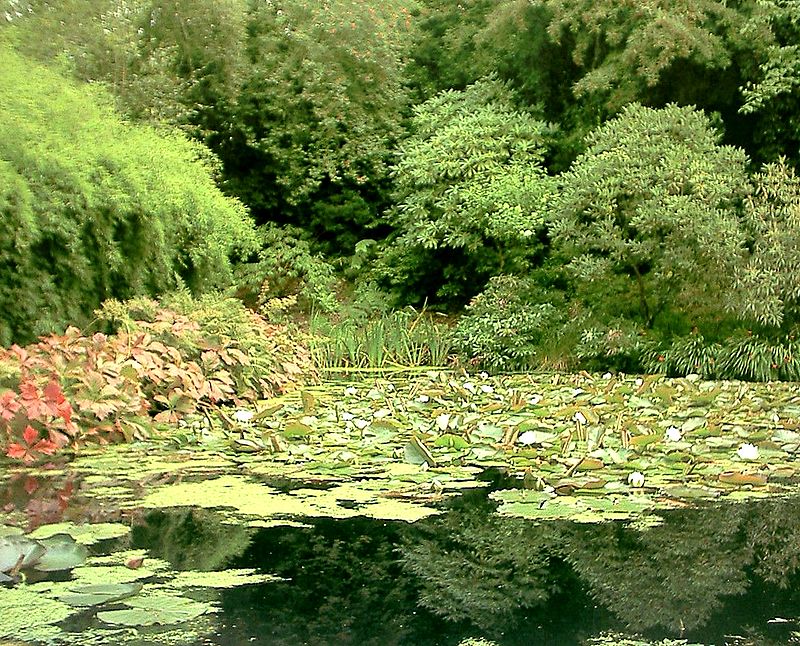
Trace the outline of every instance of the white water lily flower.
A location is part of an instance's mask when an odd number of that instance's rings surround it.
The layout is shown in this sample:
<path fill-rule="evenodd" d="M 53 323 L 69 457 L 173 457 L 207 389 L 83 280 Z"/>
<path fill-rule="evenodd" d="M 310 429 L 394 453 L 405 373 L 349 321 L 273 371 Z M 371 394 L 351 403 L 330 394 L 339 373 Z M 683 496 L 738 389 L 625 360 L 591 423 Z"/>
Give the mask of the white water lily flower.
<path fill-rule="evenodd" d="M 777 423 L 780 421 L 780 416 L 776 413 L 777 414 L 773 414 L 771 418 L 772 422 Z"/>
<path fill-rule="evenodd" d="M 748 443 L 744 443 L 740 445 L 737 451 L 737 455 L 744 460 L 754 460 L 758 459 L 759 455 L 758 447 L 752 444 Z"/>
<path fill-rule="evenodd" d="M 485 380 L 489 378 L 489 374 L 487 372 L 483 371 L 481 372 L 480 372 L 478 376 L 483 380 Z"/>
<path fill-rule="evenodd" d="M 586 424 L 587 420 L 583 413 L 577 410 L 573 416 L 573 420 L 578 422 L 581 424 Z"/>
<path fill-rule="evenodd" d="M 486 394 L 493 393 L 494 389 L 491 385 L 483 384 L 480 386 L 480 390 L 484 393 Z"/>
<path fill-rule="evenodd" d="M 416 398 L 416 402 L 422 403 L 426 403 L 430 401 L 430 397 L 428 395 L 422 394 Z"/>
<path fill-rule="evenodd" d="M 635 471 L 628 475 L 627 481 L 630 486 L 638 488 L 643 486 L 645 482 L 645 476 L 641 472 Z"/>
<path fill-rule="evenodd" d="M 536 405 L 541 401 L 543 397 L 539 394 L 535 394 L 528 399 L 528 403 L 532 405 Z"/>
<path fill-rule="evenodd" d="M 369 426 L 370 422 L 365 420 L 359 419 L 354 419 L 353 422 L 354 426 L 360 430 L 362 430 Z"/>
<path fill-rule="evenodd" d="M 376 419 L 381 419 L 391 414 L 390 410 L 386 408 L 382 408 L 377 410 L 373 412 L 373 417 Z"/>
<path fill-rule="evenodd" d="M 644 382 L 645 381 L 641 378 L 637 378 L 634 383 L 635 383 L 636 386 L 642 386 Z"/>
<path fill-rule="evenodd" d="M 672 442 L 677 442 L 681 441 L 682 437 L 681 430 L 673 426 L 671 426 L 666 430 L 665 435 L 666 439 Z"/>
<path fill-rule="evenodd" d="M 607 380 L 612 378 L 612 373 L 608 372 L 607 372 L 602 375 L 602 378 Z"/>
<path fill-rule="evenodd" d="M 470 382 L 466 382 L 463 384 L 463 388 L 468 391 L 474 394 L 476 391 L 476 387 L 474 383 Z"/>
<path fill-rule="evenodd" d="M 356 387 L 354 386 L 348 386 L 350 387 L 346 387 L 344 391 L 345 395 L 352 396 L 356 395 L 358 391 Z"/>
<path fill-rule="evenodd" d="M 450 414 L 443 413 L 436 417 L 436 424 L 439 429 L 443 431 L 447 430 L 450 423 Z"/>
<path fill-rule="evenodd" d="M 352 413 L 348 412 L 344 412 L 341 414 L 341 418 L 345 421 L 350 421 L 354 419 L 354 415 Z"/>
<path fill-rule="evenodd" d="M 572 390 L 572 396 L 575 397 L 585 392 L 582 388 L 579 387 Z"/>
<path fill-rule="evenodd" d="M 251 422 L 254 416 L 254 412 L 247 410 L 241 409 L 234 412 L 234 419 L 238 422 L 245 424 Z"/>
<path fill-rule="evenodd" d="M 527 431 L 520 434 L 517 441 L 521 444 L 527 446 L 536 443 L 537 436 L 534 431 Z"/>

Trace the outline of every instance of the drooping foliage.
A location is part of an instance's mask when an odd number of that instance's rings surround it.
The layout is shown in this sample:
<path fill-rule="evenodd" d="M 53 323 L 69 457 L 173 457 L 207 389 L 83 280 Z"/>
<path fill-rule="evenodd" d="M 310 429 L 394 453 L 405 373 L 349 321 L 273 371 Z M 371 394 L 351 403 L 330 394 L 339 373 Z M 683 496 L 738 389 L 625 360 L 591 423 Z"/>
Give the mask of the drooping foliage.
<path fill-rule="evenodd" d="M 253 231 L 241 202 L 225 197 L 213 183 L 214 164 L 208 151 L 177 133 L 127 125 L 115 115 L 104 92 L 78 85 L 2 46 L 0 58 L 0 187 L 3 235 L 0 241 L 0 342 L 28 340 L 34 335 L 82 322 L 105 299 L 163 292 L 183 283 L 197 293 L 228 283 L 231 278 L 230 256 L 253 247 Z"/>
<path fill-rule="evenodd" d="M 733 309 L 745 320 L 753 320 L 760 324 L 779 328 L 797 322 L 800 302 L 800 176 L 782 159 L 776 163 L 766 165 L 754 178 L 755 189 L 746 202 L 746 222 L 753 238 L 752 251 L 744 264 L 737 267 Z"/>

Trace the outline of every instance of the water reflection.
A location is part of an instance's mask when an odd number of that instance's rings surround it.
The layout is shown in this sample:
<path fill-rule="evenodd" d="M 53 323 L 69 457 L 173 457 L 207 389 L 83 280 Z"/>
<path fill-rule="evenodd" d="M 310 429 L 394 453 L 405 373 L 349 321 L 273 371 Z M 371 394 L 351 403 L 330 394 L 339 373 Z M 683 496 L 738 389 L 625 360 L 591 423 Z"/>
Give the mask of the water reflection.
<path fill-rule="evenodd" d="M 777 500 L 665 513 L 661 525 L 645 528 L 620 524 L 584 525 L 565 522 L 535 523 L 494 515 L 485 497 L 474 493 L 459 500 L 446 513 L 411 525 L 362 519 L 311 521 L 308 528 L 278 527 L 251 532 L 222 522 L 216 514 L 205 512 L 157 512 L 133 534 L 135 543 L 183 568 L 255 567 L 283 577 L 288 581 L 225 591 L 222 595 L 224 625 L 216 643 L 323 644 L 457 644 L 462 638 L 483 636 L 500 644 L 580 644 L 604 630 L 634 630 L 655 639 L 684 637 L 699 643 L 785 644 L 790 642 L 800 611 L 800 500 Z M 769 623 L 780 616 L 789 622 Z"/>

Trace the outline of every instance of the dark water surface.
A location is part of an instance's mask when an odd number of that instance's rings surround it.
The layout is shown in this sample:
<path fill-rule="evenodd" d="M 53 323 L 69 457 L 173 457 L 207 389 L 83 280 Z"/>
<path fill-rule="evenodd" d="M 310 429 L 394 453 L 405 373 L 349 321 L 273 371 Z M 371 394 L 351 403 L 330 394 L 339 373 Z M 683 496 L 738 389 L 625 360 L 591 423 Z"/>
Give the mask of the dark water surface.
<path fill-rule="evenodd" d="M 359 517 L 344 520 L 300 518 L 296 526 L 248 527 L 216 512 L 193 507 L 125 513 L 117 520 L 134 525 L 130 536 L 98 546 L 102 554 L 130 548 L 147 549 L 150 557 L 167 560 L 175 570 L 218 571 L 243 567 L 278 576 L 284 580 L 220 590 L 214 632 L 194 644 L 295 646 L 324 644 L 454 646 L 466 638 L 484 638 L 502 646 L 594 644 L 592 639 L 609 632 L 641 635 L 651 644 L 663 639 L 686 639 L 689 643 L 745 645 L 800 644 L 800 551 L 800 499 L 765 499 L 665 512 L 633 522 L 585 524 L 562 521 L 536 522 L 496 515 L 488 490 L 515 484 L 495 473 L 485 489 L 472 490 L 443 504 L 441 514 L 413 523 L 380 521 Z M 115 511 L 81 507 L 80 483 L 17 480 L 0 492 L 5 511 L 24 508 L 37 523 L 58 521 L 66 509 L 80 508 L 82 521 L 111 520 Z M 79 632 L 84 628 L 74 623 L 64 629 Z M 96 623 L 89 612 L 83 619 Z"/>
<path fill-rule="evenodd" d="M 636 632 L 653 640 L 668 638 L 707 644 L 785 644 L 793 642 L 800 610 L 800 500 L 761 501 L 663 513 L 661 524 L 631 523 L 580 524 L 567 522 L 537 523 L 494 515 L 484 492 L 478 490 L 448 504 L 443 514 L 412 524 L 363 519 L 305 521 L 308 527 L 278 527 L 256 530 L 244 537 L 210 512 L 182 510 L 151 512 L 133 532 L 134 544 L 170 561 L 178 568 L 256 568 L 287 580 L 226 590 L 221 593 L 222 613 L 219 632 L 198 644 L 363 644 L 454 645 L 466 637 L 482 637 L 503 645 L 542 644 L 581 644 L 604 631 Z"/>

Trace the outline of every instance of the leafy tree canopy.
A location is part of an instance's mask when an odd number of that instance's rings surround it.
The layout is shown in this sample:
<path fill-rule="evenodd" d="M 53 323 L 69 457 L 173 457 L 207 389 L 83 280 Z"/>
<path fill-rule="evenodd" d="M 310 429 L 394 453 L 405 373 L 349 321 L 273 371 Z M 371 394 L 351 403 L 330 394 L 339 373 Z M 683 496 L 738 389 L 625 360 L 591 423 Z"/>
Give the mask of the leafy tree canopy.
<path fill-rule="evenodd" d="M 447 285 L 429 275 L 424 276 L 425 281 L 442 289 L 440 296 L 462 293 L 466 284 L 476 285 L 476 276 L 511 270 L 531 249 L 538 250 L 537 235 L 544 221 L 545 201 L 553 184 L 544 171 L 543 162 L 548 127 L 544 122 L 514 108 L 509 90 L 496 79 L 484 79 L 461 91 L 445 91 L 416 107 L 411 123 L 412 135 L 400 144 L 393 173 L 397 204 L 392 217 L 397 233 L 384 260 L 394 281 L 405 282 L 427 264 L 429 256 L 455 249 L 461 262 L 467 262 L 460 284 Z"/>
<path fill-rule="evenodd" d="M 597 309 L 618 310 L 621 302 L 637 303 L 633 314 L 648 327 L 664 309 L 708 311 L 715 303 L 720 310 L 721 288 L 743 254 L 744 236 L 737 218 L 739 204 L 747 191 L 746 157 L 741 150 L 722 145 L 707 116 L 691 108 L 672 105 L 657 110 L 633 104 L 592 133 L 587 140 L 587 150 L 561 178 L 562 189 L 556 202 L 556 216 L 550 229 L 556 247 L 566 258 L 578 292 Z"/>
<path fill-rule="evenodd" d="M 6 343 L 58 328 L 67 322 L 81 322 L 106 298 L 122 298 L 172 289 L 182 282 L 198 293 L 225 283 L 231 279 L 230 255 L 249 250 L 254 242 L 252 228 L 243 205 L 222 195 L 213 182 L 214 164 L 208 151 L 177 133 L 127 125 L 115 115 L 106 94 L 87 86 L 80 86 L 17 54 L 8 45 L 0 43 L 0 174 L 0 228 L 0 341 Z"/>

